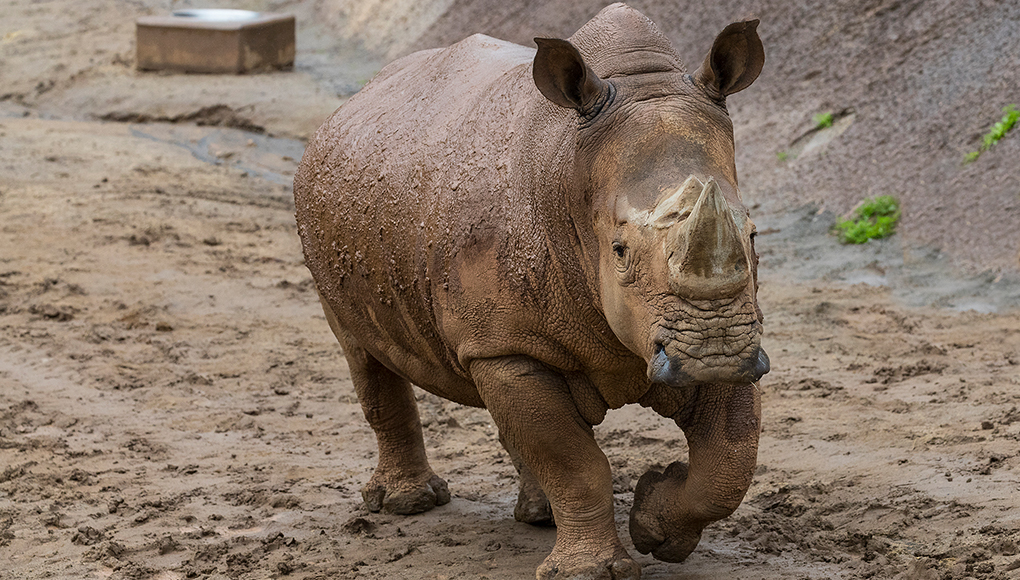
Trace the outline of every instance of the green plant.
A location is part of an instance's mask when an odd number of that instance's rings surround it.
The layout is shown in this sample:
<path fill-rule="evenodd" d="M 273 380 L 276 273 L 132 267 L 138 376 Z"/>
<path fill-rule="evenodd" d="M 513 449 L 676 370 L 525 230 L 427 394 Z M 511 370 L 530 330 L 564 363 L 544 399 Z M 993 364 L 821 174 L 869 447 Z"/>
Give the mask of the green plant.
<path fill-rule="evenodd" d="M 872 239 L 886 238 L 894 232 L 896 224 L 901 214 L 899 203 L 895 197 L 887 195 L 865 200 L 855 209 L 853 218 L 840 220 L 836 223 L 834 228 L 843 243 L 863 244 Z"/>
<path fill-rule="evenodd" d="M 789 157 L 789 153 L 786 151 L 780 151 L 776 153 L 777 157 L 777 158 L 779 162 L 786 161 Z"/>
<path fill-rule="evenodd" d="M 1006 135 L 1020 119 L 1020 111 L 1015 103 L 1003 108 L 1004 115 L 1001 121 L 994 124 L 988 132 L 982 138 L 982 144 L 978 150 L 966 154 L 963 162 L 965 165 L 974 161 L 979 157 L 981 153 L 988 150 Z"/>
<path fill-rule="evenodd" d="M 816 129 L 823 129 L 831 127 L 833 124 L 834 118 L 832 112 L 826 112 L 814 115 L 813 119 L 816 125 Z"/>

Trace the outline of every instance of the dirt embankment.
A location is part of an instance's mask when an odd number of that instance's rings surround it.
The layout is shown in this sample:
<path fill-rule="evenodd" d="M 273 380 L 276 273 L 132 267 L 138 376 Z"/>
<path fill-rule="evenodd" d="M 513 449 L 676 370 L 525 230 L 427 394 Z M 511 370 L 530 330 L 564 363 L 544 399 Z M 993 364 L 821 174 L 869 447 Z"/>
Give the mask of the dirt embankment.
<path fill-rule="evenodd" d="M 1020 130 L 1015 131 L 972 164 L 963 165 L 963 155 L 978 148 L 982 136 L 1002 115 L 1002 107 L 1020 101 L 1020 7 L 1010 2 L 953 3 L 948 0 L 778 1 L 699 3 L 635 0 L 631 4 L 651 17 L 673 41 L 691 69 L 697 66 L 718 30 L 735 19 L 757 17 L 767 52 L 767 65 L 752 89 L 729 100 L 738 144 L 738 167 L 745 196 L 765 210 L 781 210 L 811 203 L 840 215 L 868 196 L 898 195 L 905 205 L 901 233 L 910 245 L 939 250 L 964 269 L 1016 272 L 1020 266 L 1020 180 L 1014 159 L 1020 158 Z M 531 46 L 533 36 L 568 36 L 606 3 L 590 0 L 553 2 L 474 0 L 381 1 L 321 0 L 302 2 L 247 0 L 236 8 L 289 11 L 299 16 L 298 57 L 294 72 L 236 77 L 197 75 L 182 83 L 133 71 L 133 22 L 138 16 L 165 11 L 167 6 L 154 2 L 54 2 L 43 7 L 19 0 L 4 7 L 0 86 L 0 111 L 113 120 L 189 120 L 214 105 L 227 117 L 278 135 L 306 138 L 322 120 L 388 60 L 415 49 L 447 45 L 477 31 Z M 832 129 L 816 132 L 815 114 L 833 112 L 837 122 Z M 171 8 L 189 7 L 191 2 L 173 2 Z"/>
<path fill-rule="evenodd" d="M 911 243 L 939 248 L 970 269 L 1015 270 L 1020 264 L 1020 171 L 1020 129 L 970 165 L 961 164 L 965 153 L 978 149 L 982 135 L 1002 116 L 1002 108 L 1020 100 L 1020 4 L 994 1 L 962 3 L 943 0 L 795 1 L 766 0 L 701 3 L 634 0 L 630 4 L 652 18 L 672 40 L 691 70 L 698 66 L 716 34 L 730 21 L 750 17 L 762 19 L 759 30 L 766 48 L 767 63 L 760 78 L 747 92 L 729 99 L 738 145 L 738 166 L 743 194 L 754 202 L 785 207 L 811 202 L 840 214 L 848 211 L 864 198 L 882 195 L 900 196 L 905 206 L 901 232 Z M 566 37 L 605 4 L 597 1 L 497 2 L 490 0 L 457 0 L 413 47 L 443 46 L 478 31 L 530 46 L 534 36 Z M 825 112 L 848 118 L 826 145 L 805 151 L 806 141 L 814 136 L 814 115 Z"/>

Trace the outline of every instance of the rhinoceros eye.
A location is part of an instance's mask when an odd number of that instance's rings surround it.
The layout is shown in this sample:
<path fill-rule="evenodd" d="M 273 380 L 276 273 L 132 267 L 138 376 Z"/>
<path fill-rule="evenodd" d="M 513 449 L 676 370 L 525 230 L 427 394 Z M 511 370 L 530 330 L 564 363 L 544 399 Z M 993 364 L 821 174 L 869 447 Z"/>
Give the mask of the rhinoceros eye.
<path fill-rule="evenodd" d="M 632 261 L 632 253 L 628 247 L 621 242 L 613 242 L 611 247 L 616 259 L 616 266 L 617 274 L 621 277 L 621 281 L 629 282 L 632 275 L 631 269 Z"/>
<path fill-rule="evenodd" d="M 618 259 L 623 260 L 626 256 L 626 246 L 619 242 L 613 242 L 612 249 L 614 253 Z"/>

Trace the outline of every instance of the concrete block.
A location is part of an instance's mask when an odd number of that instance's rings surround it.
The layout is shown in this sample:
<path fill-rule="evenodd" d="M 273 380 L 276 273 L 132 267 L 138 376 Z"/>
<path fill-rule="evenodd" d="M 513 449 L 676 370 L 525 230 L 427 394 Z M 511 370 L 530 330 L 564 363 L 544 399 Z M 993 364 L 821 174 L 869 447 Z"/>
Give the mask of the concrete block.
<path fill-rule="evenodd" d="M 182 72 L 213 73 L 240 73 L 288 68 L 293 65 L 295 54 L 295 20 L 294 15 L 218 9 L 200 10 L 178 10 L 169 16 L 153 16 L 139 18 L 136 23 L 136 67 L 141 70 L 168 70 Z"/>

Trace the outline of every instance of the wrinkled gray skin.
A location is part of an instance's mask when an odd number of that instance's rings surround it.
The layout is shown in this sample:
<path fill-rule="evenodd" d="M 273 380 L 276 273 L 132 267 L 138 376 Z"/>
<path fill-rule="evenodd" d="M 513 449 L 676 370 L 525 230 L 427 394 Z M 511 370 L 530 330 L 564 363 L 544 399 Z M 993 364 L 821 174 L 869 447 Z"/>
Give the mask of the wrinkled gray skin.
<path fill-rule="evenodd" d="M 769 368 L 760 346 L 761 316 L 757 307 L 754 229 L 737 189 L 732 129 L 724 98 L 752 84 L 765 59 L 754 21 L 731 24 L 720 34 L 701 67 L 688 75 L 671 45 L 644 16 L 620 3 L 606 8 L 568 40 L 536 39 L 539 51 L 476 35 L 446 49 L 415 53 L 391 64 L 322 126 L 308 147 L 294 181 L 297 218 L 303 248 L 332 330 L 342 344 L 365 416 L 377 434 L 380 463 L 362 493 L 369 509 L 413 514 L 450 501 L 446 484 L 428 465 L 411 384 L 458 403 L 488 408 L 523 481 L 515 517 L 534 524 L 556 520 L 557 543 L 536 574 L 540 578 L 639 578 L 640 569 L 623 548 L 614 526 L 610 464 L 595 442 L 591 425 L 600 423 L 608 409 L 637 402 L 675 420 L 690 444 L 689 464 L 674 463 L 662 473 L 646 472 L 637 485 L 629 530 L 637 549 L 667 561 L 681 561 L 696 547 L 704 526 L 731 513 L 743 498 L 754 470 L 759 430 L 758 380 Z"/>

